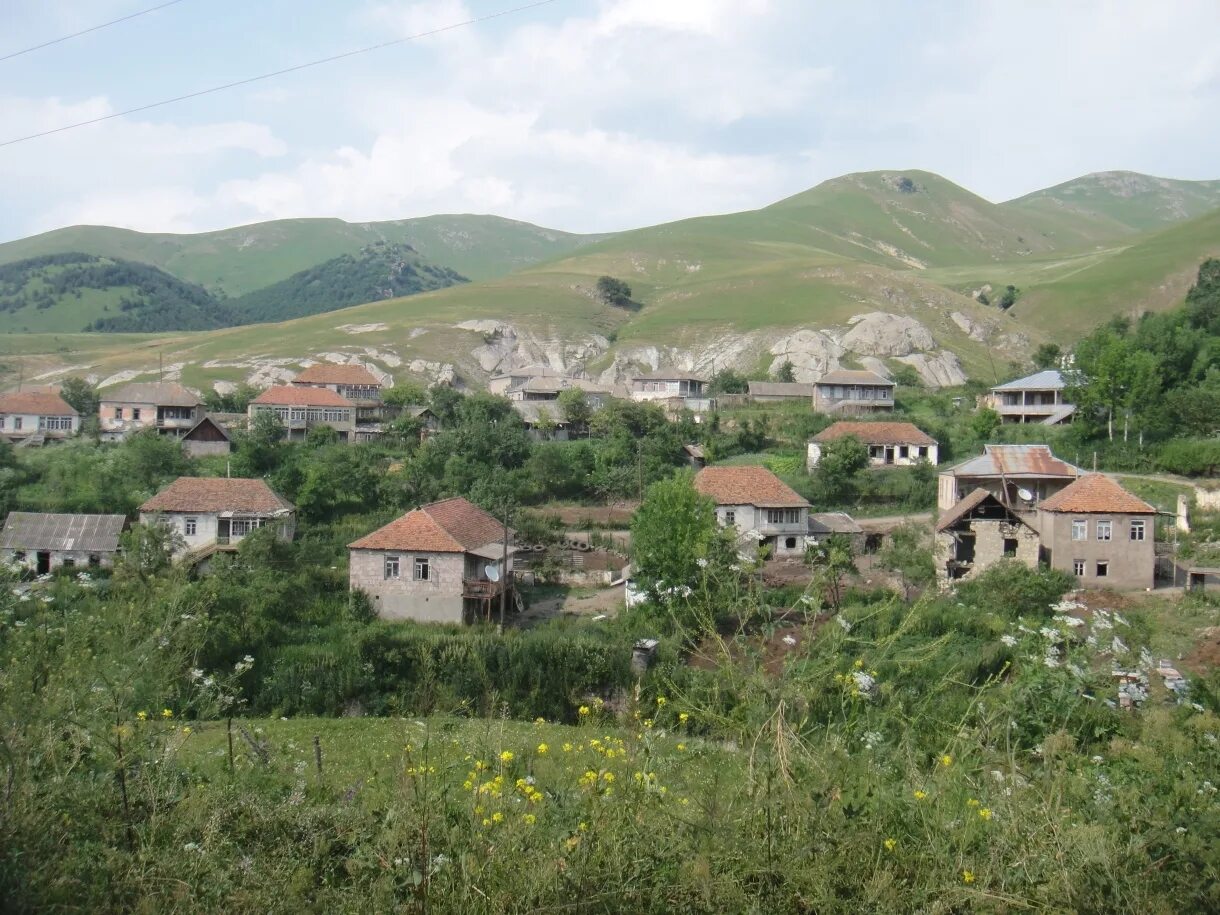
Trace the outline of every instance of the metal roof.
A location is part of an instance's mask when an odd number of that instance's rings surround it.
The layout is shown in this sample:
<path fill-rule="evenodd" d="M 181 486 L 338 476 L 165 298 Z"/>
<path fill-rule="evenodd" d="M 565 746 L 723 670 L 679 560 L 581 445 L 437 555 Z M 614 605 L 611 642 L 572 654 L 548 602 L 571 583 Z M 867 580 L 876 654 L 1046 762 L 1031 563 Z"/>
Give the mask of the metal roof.
<path fill-rule="evenodd" d="M 869 370 L 859 370 L 839 369 L 824 374 L 816 383 L 820 385 L 830 384 L 845 385 L 863 384 L 877 386 L 896 387 L 895 382 Z"/>
<path fill-rule="evenodd" d="M 991 390 L 995 392 L 1022 390 L 1035 390 L 1063 389 L 1066 385 L 1059 370 L 1045 370 L 1040 372 L 993 387 Z"/>
<path fill-rule="evenodd" d="M 789 382 L 748 381 L 748 392 L 750 396 L 790 397 L 795 398 L 812 398 L 815 385 L 809 383 Z"/>
<path fill-rule="evenodd" d="M 204 403 L 199 395 L 182 385 L 175 382 L 145 382 L 143 383 L 130 383 L 111 391 L 104 392 L 99 399 L 101 404 L 118 403 L 136 403 L 166 406 L 194 407 Z"/>
<path fill-rule="evenodd" d="M 858 534 L 863 532 L 863 528 L 848 514 L 843 512 L 819 512 L 809 514 L 808 525 L 810 533 L 815 534 L 835 533 L 852 534 Z"/>
<path fill-rule="evenodd" d="M 1078 468 L 1055 457 L 1047 445 L 1028 444 L 1010 445 L 988 444 L 983 454 L 943 471 L 957 477 L 1062 477 L 1073 478 L 1081 474 Z"/>
<path fill-rule="evenodd" d="M 116 552 L 119 547 L 119 539 L 127 520 L 123 515 L 61 514 L 11 512 L 0 534 L 0 548 L 16 550 L 45 551 Z"/>

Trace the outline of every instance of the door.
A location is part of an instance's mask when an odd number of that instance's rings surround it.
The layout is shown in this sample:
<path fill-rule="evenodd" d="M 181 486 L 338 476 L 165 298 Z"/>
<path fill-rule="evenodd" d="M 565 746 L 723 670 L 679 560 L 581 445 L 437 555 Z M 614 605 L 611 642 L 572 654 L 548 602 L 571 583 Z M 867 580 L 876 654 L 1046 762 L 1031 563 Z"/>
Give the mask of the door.
<path fill-rule="evenodd" d="M 217 543 L 223 545 L 228 544 L 230 539 L 231 519 L 225 518 L 219 518 L 217 524 Z"/>
<path fill-rule="evenodd" d="M 50 573 L 50 552 L 44 551 L 38 551 L 36 558 L 36 573 L 39 575 Z"/>

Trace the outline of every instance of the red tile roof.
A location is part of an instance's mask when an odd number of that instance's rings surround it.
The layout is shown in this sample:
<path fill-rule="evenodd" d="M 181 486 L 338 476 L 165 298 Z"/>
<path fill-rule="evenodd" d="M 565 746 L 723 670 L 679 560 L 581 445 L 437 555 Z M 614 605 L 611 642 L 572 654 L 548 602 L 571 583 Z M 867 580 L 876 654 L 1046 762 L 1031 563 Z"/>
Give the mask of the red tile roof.
<path fill-rule="evenodd" d="M 760 507 L 790 507 L 809 506 L 808 502 L 769 470 L 761 466 L 717 466 L 702 468 L 695 477 L 694 485 L 697 491 L 712 498 L 719 505 L 752 505 Z"/>
<path fill-rule="evenodd" d="M 504 531 L 502 522 L 465 499 L 459 497 L 432 503 L 412 511 L 349 545 L 349 549 L 382 550 L 397 550 L 417 552 L 469 552 L 491 543 L 502 541 Z"/>
<path fill-rule="evenodd" d="M 296 387 L 290 386 L 275 386 L 265 391 L 252 401 L 253 404 L 324 407 L 355 407 L 350 400 L 328 389 L 305 386 Z"/>
<path fill-rule="evenodd" d="M 908 445 L 928 446 L 938 444 L 935 440 L 912 424 L 905 422 L 860 422 L 838 421 L 815 436 L 812 441 L 823 443 L 853 435 L 865 444 Z"/>
<path fill-rule="evenodd" d="M 0 413 L 12 414 L 72 416 L 80 414 L 57 393 L 47 392 L 26 391 L 0 395 Z"/>
<path fill-rule="evenodd" d="M 181 477 L 139 507 L 140 512 L 234 512 L 268 514 L 293 509 L 293 505 L 278 495 L 261 479 L 230 478 L 201 478 Z"/>
<path fill-rule="evenodd" d="M 319 363 L 305 369 L 294 378 L 292 383 L 301 385 L 326 384 L 381 387 L 382 382 L 364 366 L 357 364 L 335 365 L 336 364 Z"/>
<path fill-rule="evenodd" d="M 1040 504 L 1041 509 L 1052 512 L 1071 513 L 1156 514 L 1156 508 L 1135 496 L 1109 477 L 1094 473 L 1083 476 Z"/>

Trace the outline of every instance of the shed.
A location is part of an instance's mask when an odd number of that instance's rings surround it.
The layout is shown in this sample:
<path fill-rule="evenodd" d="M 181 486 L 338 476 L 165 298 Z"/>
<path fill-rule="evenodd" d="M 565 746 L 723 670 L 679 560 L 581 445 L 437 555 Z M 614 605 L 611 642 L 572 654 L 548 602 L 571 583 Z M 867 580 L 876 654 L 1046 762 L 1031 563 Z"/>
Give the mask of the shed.
<path fill-rule="evenodd" d="M 123 515 L 68 514 L 11 512 L 0 534 L 0 553 L 6 560 L 23 565 L 40 575 L 62 566 L 110 566 L 120 547 L 120 537 L 127 523 Z"/>

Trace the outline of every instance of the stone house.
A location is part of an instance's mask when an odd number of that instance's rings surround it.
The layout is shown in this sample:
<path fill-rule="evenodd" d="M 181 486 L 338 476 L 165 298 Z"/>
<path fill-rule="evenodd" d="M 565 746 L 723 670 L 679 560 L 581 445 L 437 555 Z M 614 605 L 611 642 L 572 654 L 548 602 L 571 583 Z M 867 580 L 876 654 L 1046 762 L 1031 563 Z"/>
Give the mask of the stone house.
<path fill-rule="evenodd" d="M 1105 475 L 1093 473 L 1081 477 L 1039 505 L 1038 522 L 1041 535 L 1041 557 L 1050 567 L 1074 574 L 1084 588 L 1110 588 L 1122 590 L 1150 589 L 1154 586 L 1156 509 Z"/>
<path fill-rule="evenodd" d="M 851 414 L 893 410 L 896 384 L 872 371 L 839 369 L 825 374 L 814 384 L 813 407 L 815 411 L 826 413 Z"/>
<path fill-rule="evenodd" d="M 994 410 L 999 414 L 1003 423 L 1034 423 L 1053 425 L 1069 422 L 1077 408 L 1064 400 L 1063 392 L 1066 385 L 1060 372 L 1056 370 L 1046 370 L 991 388 L 988 394 L 980 398 L 980 405 Z"/>
<path fill-rule="evenodd" d="M 120 549 L 120 537 L 127 524 L 124 515 L 62 514 L 10 512 L 0 533 L 0 556 L 7 562 L 24 566 L 36 574 L 45 574 L 63 566 L 94 567 L 111 567 Z"/>
<path fill-rule="evenodd" d="M 356 404 L 329 388 L 298 385 L 271 387 L 249 403 L 248 420 L 252 428 L 256 416 L 261 412 L 274 413 L 284 427 L 286 439 L 290 441 L 304 441 L 310 428 L 317 426 L 328 426 L 336 430 L 341 441 L 354 441 L 356 428 Z"/>
<path fill-rule="evenodd" d="M 747 396 L 750 401 L 758 403 L 787 402 L 796 401 L 812 405 L 814 392 L 814 384 L 792 382 L 749 381 L 747 387 Z"/>
<path fill-rule="evenodd" d="M 461 624 L 497 617 L 503 593 L 511 608 L 516 602 L 512 580 L 513 547 L 508 546 L 508 569 L 502 568 L 505 550 L 505 527 L 503 522 L 463 498 L 453 498 L 421 506 L 349 545 L 349 586 L 366 594 L 382 619 Z M 509 528 L 510 543 L 514 532 Z"/>
<path fill-rule="evenodd" d="M 909 422 L 863 422 L 837 421 L 813 437 L 807 444 L 807 469 L 812 472 L 820 460 L 822 447 L 831 441 L 850 436 L 857 439 L 868 448 L 870 465 L 878 466 L 909 466 L 924 462 L 934 465 L 938 462 L 938 442 Z"/>
<path fill-rule="evenodd" d="M 690 373 L 671 369 L 664 369 L 632 377 L 631 398 L 636 401 L 672 400 L 676 399 L 684 401 L 701 401 L 706 399 L 708 383 L 706 379 Z"/>
<path fill-rule="evenodd" d="M 139 507 L 140 521 L 145 524 L 164 524 L 180 536 L 183 546 L 178 552 L 200 558 L 213 552 L 231 550 L 249 533 L 266 526 L 275 527 L 279 540 L 292 540 L 295 528 L 295 507 L 276 493 L 262 479 L 181 477 Z"/>
<path fill-rule="evenodd" d="M 192 457 L 230 453 L 232 448 L 231 436 L 223 424 L 210 415 L 205 413 L 197 421 L 182 437 L 182 443 L 185 451 Z"/>
<path fill-rule="evenodd" d="M 79 432 L 81 419 L 80 414 L 55 391 L 19 391 L 0 395 L 0 437 L 14 444 L 37 445 L 48 441 L 65 439 Z"/>
<path fill-rule="evenodd" d="M 99 422 L 102 438 L 109 440 L 118 440 L 133 432 L 150 428 L 167 435 L 182 436 L 196 424 L 203 411 L 203 400 L 197 393 L 175 382 L 128 383 L 111 392 L 103 393 L 99 403 Z"/>
<path fill-rule="evenodd" d="M 735 528 L 743 540 L 748 540 L 760 547 L 770 547 L 772 556 L 803 556 L 810 531 L 809 524 L 810 503 L 793 490 L 768 469 L 760 466 L 706 466 L 696 474 L 694 484 L 696 491 L 714 500 L 718 520 L 722 526 Z"/>
<path fill-rule="evenodd" d="M 1040 533 L 1030 522 L 1001 502 L 994 494 L 983 488 L 976 488 L 941 516 L 935 527 L 934 554 L 938 579 L 943 588 L 951 582 L 969 579 L 1003 559 L 1011 559 L 1032 568 L 1038 566 L 1040 551 Z"/>
<path fill-rule="evenodd" d="M 938 477 L 938 510 L 947 511 L 976 488 L 984 488 L 1017 512 L 1034 512 L 1041 501 L 1064 489 L 1080 475 L 1079 469 L 1055 457 L 1048 446 L 1039 444 L 1019 445 L 984 445 L 984 453 L 941 471 Z"/>

